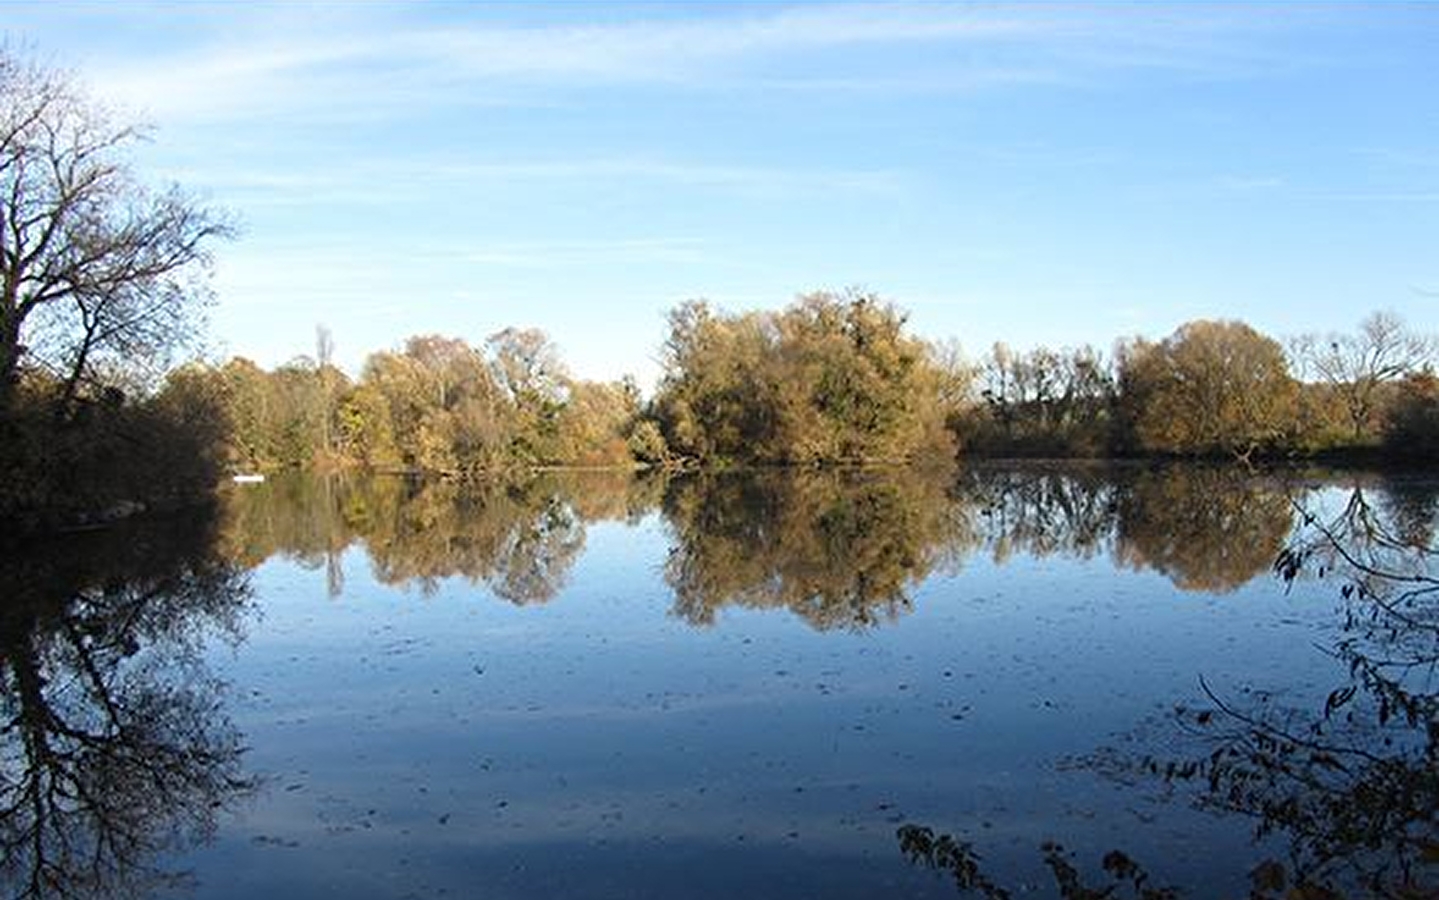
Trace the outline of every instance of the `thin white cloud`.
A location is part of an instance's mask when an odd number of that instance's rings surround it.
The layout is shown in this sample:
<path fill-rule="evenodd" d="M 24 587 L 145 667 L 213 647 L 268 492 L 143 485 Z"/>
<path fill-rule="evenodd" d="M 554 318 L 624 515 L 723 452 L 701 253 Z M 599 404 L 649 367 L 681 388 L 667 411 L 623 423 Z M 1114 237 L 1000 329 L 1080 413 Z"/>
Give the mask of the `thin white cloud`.
<path fill-rule="evenodd" d="M 765 191 L 793 189 L 841 190 L 881 193 L 899 190 L 904 185 L 904 175 L 896 170 L 877 169 L 869 170 L 823 168 L 797 169 L 778 167 L 723 165 L 640 158 L 611 158 L 512 163 L 462 163 L 434 166 L 418 170 L 432 177 L 450 180 L 533 181 L 574 180 L 602 183 L 607 179 L 621 178 L 681 183 L 688 185 L 738 188 Z"/>
<path fill-rule="evenodd" d="M 367 17 L 368 4 L 339 19 L 287 20 L 275 28 L 232 28 L 240 37 L 218 38 L 177 55 L 115 60 L 91 70 L 96 88 L 127 107 L 147 109 L 158 119 L 222 120 L 300 113 L 330 117 L 378 116 L 454 104 L 537 103 L 555 89 L 586 90 L 621 84 L 642 84 L 835 90 L 969 90 L 995 85 L 1085 81 L 1113 68 L 1157 67 L 1194 72 L 1239 71 L 1273 63 L 1253 42 L 1236 38 L 1259 28 L 1254 17 L 1225 17 L 1210 9 L 1171 8 L 1165 16 L 1136 10 L 1063 7 L 898 4 L 830 5 L 714 14 L 681 20 L 642 18 L 617 24 L 499 25 L 452 22 L 437 28 L 383 6 Z M 888 59 L 857 66 L 852 56 L 895 45 L 962 50 L 921 68 Z"/>
<path fill-rule="evenodd" d="M 519 161 L 468 161 L 406 157 L 362 160 L 316 167 L 292 166 L 283 170 L 256 170 L 243 162 L 228 164 L 222 160 L 209 160 L 205 167 L 171 168 L 166 175 L 251 209 L 345 205 L 356 206 L 391 206 L 423 197 L 472 195 L 516 186 L 557 185 L 574 191 L 607 190 L 620 183 L 638 187 L 648 184 L 660 190 L 673 186 L 769 196 L 841 192 L 864 195 L 893 195 L 908 189 L 908 176 L 900 170 L 731 165 L 639 157 L 608 157 Z"/>
<path fill-rule="evenodd" d="M 1310 195 L 1317 199 L 1350 202 L 1400 203 L 1439 203 L 1439 189 L 1417 189 L 1411 190 L 1399 189 L 1394 190 L 1318 192 Z"/>
<path fill-rule="evenodd" d="M 702 240 L 683 238 L 655 238 L 649 239 L 588 240 L 582 241 L 545 241 L 484 243 L 480 248 L 461 254 L 464 261 L 475 265 L 549 269 L 559 267 L 656 263 L 697 264 L 708 260 Z"/>
<path fill-rule="evenodd" d="M 1248 192 L 1271 190 L 1283 187 L 1285 183 L 1284 179 L 1277 176 L 1267 175 L 1256 175 L 1226 174 L 1215 177 L 1213 181 L 1214 185 L 1222 190 L 1241 193 Z"/>
<path fill-rule="evenodd" d="M 1374 163 L 1402 169 L 1428 169 L 1439 168 L 1439 150 L 1423 150 L 1392 148 L 1368 147 L 1356 149 L 1355 154 Z"/>

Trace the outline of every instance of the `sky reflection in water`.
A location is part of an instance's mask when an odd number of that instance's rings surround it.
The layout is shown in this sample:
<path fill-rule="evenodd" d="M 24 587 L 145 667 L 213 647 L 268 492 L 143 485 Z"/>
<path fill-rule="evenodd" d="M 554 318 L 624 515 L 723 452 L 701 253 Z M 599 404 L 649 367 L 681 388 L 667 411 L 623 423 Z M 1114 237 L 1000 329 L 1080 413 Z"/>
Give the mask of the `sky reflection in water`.
<path fill-rule="evenodd" d="M 260 783 L 205 847 L 164 860 L 195 875 L 197 896 L 736 896 L 956 896 L 952 879 L 906 862 L 895 836 L 900 826 L 918 822 L 971 841 L 989 876 L 1015 890 L 1053 889 L 1039 847 L 1057 839 L 1090 871 L 1114 847 L 1144 861 L 1155 878 L 1201 896 L 1247 893 L 1250 868 L 1287 848 L 1283 834 L 1252 844 L 1252 820 L 1196 812 L 1186 800 L 1194 787 L 1141 776 L 1117 764 L 1185 750 L 1172 710 L 1205 702 L 1199 678 L 1224 697 L 1263 687 L 1297 708 L 1321 709 L 1337 675 L 1321 645 L 1336 631 L 1337 584 L 1301 582 L 1287 592 L 1269 568 L 1291 534 L 1291 496 L 1337 508 L 1351 493 L 1353 478 L 1313 495 L 1293 482 L 1208 469 L 1109 472 L 994 469 L 928 477 L 874 473 L 745 476 L 665 482 L 593 475 L 476 491 L 398 481 L 277 481 L 233 496 L 218 545 L 225 558 L 256 566 L 247 583 L 257 606 L 238 648 L 216 641 L 205 662 L 228 686 L 224 710 L 248 747 L 243 768 Z M 1371 485 L 1382 512 L 1421 530 L 1432 522 L 1433 489 Z"/>

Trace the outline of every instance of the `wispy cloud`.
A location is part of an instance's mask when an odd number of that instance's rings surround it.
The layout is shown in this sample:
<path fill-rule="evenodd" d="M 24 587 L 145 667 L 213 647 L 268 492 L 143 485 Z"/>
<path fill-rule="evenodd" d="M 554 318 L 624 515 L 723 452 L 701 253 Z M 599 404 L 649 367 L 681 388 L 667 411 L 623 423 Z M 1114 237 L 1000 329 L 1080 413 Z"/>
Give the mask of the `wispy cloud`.
<path fill-rule="evenodd" d="M 1439 189 L 1397 189 L 1395 190 L 1370 190 L 1317 192 L 1311 195 L 1317 199 L 1345 202 L 1418 204 L 1439 203 Z"/>
<path fill-rule="evenodd" d="M 482 248 L 461 254 L 464 261 L 475 265 L 523 268 L 546 268 L 605 265 L 630 265 L 659 262 L 664 263 L 695 264 L 707 261 L 703 240 L 683 238 L 516 242 L 510 241 L 486 244 Z"/>
<path fill-rule="evenodd" d="M 910 179 L 902 170 L 736 165 L 640 157 L 606 157 L 519 161 L 394 158 L 385 157 L 319 166 L 292 165 L 282 170 L 256 170 L 244 162 L 228 165 L 211 159 L 205 167 L 170 169 L 166 175 L 253 209 L 313 206 L 317 204 L 371 207 L 405 203 L 418 197 L 474 195 L 516 187 L 555 186 L 571 192 L 606 191 L 621 183 L 636 189 L 664 190 L 675 187 L 767 196 L 838 193 L 879 196 L 899 194 L 910 187 Z"/>
<path fill-rule="evenodd" d="M 1213 180 L 1214 186 L 1225 191 L 1241 193 L 1260 191 L 1267 191 L 1282 188 L 1285 184 L 1285 180 L 1281 177 L 1269 175 L 1232 174 L 1217 175 Z"/>
<path fill-rule="evenodd" d="M 1353 150 L 1354 154 L 1374 164 L 1401 169 L 1419 169 L 1426 170 L 1439 168 L 1439 150 L 1431 149 L 1419 150 L 1388 147 L 1366 147 Z"/>
<path fill-rule="evenodd" d="M 1000 85 L 1088 81 L 1111 69 L 1160 68 L 1196 72 L 1236 72 L 1273 63 L 1257 42 L 1238 39 L 1256 28 L 1253 16 L 1229 18 L 1211 9 L 1153 15 L 1146 11 L 1061 7 L 898 4 L 810 6 L 756 12 L 754 6 L 681 20 L 656 17 L 606 24 L 497 25 L 453 20 L 440 27 L 407 10 L 366 4 L 345 17 L 326 16 L 319 23 L 290 15 L 274 27 L 231 28 L 240 37 L 214 37 L 184 53 L 96 65 L 91 73 L 98 88 L 128 107 L 149 109 L 158 119 L 228 119 L 298 112 L 335 117 L 381 115 L 445 104 L 536 103 L 551 90 L 588 90 L 622 84 L 809 90 L 969 90 Z M 924 65 L 894 67 L 892 56 L 856 66 L 856 55 L 897 45 L 937 51 Z"/>

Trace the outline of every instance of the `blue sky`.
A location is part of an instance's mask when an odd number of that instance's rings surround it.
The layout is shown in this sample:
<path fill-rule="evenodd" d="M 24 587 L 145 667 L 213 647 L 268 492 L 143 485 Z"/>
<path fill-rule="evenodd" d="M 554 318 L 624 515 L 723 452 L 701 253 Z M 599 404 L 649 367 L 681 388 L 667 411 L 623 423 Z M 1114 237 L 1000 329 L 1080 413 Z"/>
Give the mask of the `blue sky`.
<path fill-rule="evenodd" d="M 666 309 L 702 296 L 727 309 L 778 308 L 803 291 L 859 285 L 897 301 L 922 336 L 957 340 L 975 357 L 997 339 L 1018 347 L 1109 343 L 1122 334 L 1161 337 L 1191 318 L 1238 317 L 1273 335 L 1351 329 L 1370 310 L 1393 309 L 1419 330 L 1439 329 L 1439 4 L 1113 5 L 962 4 L 200 3 L 1 3 L 0 28 L 9 46 L 76 73 L 96 95 L 156 126 L 137 163 L 148 176 L 180 182 L 236 213 L 242 238 L 220 248 L 210 335 L 213 353 L 244 354 L 267 366 L 313 350 L 315 325 L 328 326 L 347 369 L 412 334 L 438 332 L 478 342 L 508 324 L 544 328 L 578 376 L 655 378 Z"/>

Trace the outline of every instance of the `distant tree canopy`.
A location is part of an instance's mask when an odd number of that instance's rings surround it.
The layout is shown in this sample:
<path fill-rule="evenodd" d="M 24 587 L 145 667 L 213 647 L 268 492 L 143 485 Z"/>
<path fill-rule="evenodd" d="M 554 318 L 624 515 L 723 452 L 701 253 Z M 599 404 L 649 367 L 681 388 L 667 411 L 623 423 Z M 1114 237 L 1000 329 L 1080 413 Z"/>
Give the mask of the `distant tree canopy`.
<path fill-rule="evenodd" d="M 1241 454 L 1280 447 L 1292 433 L 1296 415 L 1297 385 L 1290 375 L 1282 346 L 1243 323 L 1228 321 L 1197 321 L 1185 325 L 1159 344 L 1135 343 L 1125 356 L 1119 377 L 1123 401 L 1129 408 L 1135 436 L 1141 449 L 1166 453 Z"/>
<path fill-rule="evenodd" d="M 1411 336 L 1391 314 L 1367 319 L 1354 346 L 1405 348 L 1397 363 L 1374 362 L 1392 350 L 1370 351 L 1362 404 L 1354 384 L 1337 376 L 1301 383 L 1291 372 L 1315 372 L 1312 358 L 1287 357 L 1281 344 L 1238 321 L 1188 322 L 1162 341 L 1128 340 L 1108 356 L 1090 347 L 1017 351 L 1000 342 L 976 364 L 969 364 L 954 344 L 933 345 L 907 333 L 905 316 L 892 304 L 864 291 L 805 294 L 783 310 L 723 313 L 703 301 L 687 301 L 669 312 L 661 379 L 648 402 L 632 379 L 604 384 L 571 377 L 552 342 L 539 330 L 506 328 L 475 347 L 461 338 L 423 335 L 369 356 L 356 381 L 329 364 L 303 357 L 267 372 L 245 359 L 188 370 L 191 394 L 205 378 L 228 415 L 230 461 L 238 467 L 351 466 L 472 476 L 541 466 L 824 465 L 952 459 L 956 453 L 1053 457 L 1160 456 L 1232 458 L 1383 446 L 1409 456 L 1432 453 L 1436 414 L 1425 339 Z M 321 330 L 317 358 L 328 356 L 328 332 Z M 1308 354 L 1314 343 L 1296 340 L 1289 345 Z"/>
<path fill-rule="evenodd" d="M 1116 455 L 1239 456 L 1382 450 L 1410 457 L 1439 456 L 1439 396 L 1433 368 L 1439 343 L 1387 312 L 1370 315 L 1353 334 L 1299 335 L 1284 346 L 1239 321 L 1193 321 L 1158 343 L 1137 339 L 1119 343 L 1109 357 L 1089 347 L 1016 351 L 1001 343 L 974 365 L 952 343 L 934 345 L 908 332 L 906 316 L 893 303 L 863 289 L 809 293 L 779 311 L 722 312 L 697 299 L 670 311 L 657 390 L 647 403 L 634 381 L 590 382 L 571 376 L 548 337 L 535 329 L 503 328 L 476 345 L 456 336 L 420 335 L 370 356 L 356 379 L 335 367 L 329 330 L 318 330 L 315 353 L 267 371 L 245 359 L 189 364 L 159 377 L 190 342 L 207 301 L 212 246 L 231 232 L 223 213 L 205 206 L 176 186 L 154 190 L 133 170 L 129 151 L 145 132 L 115 118 L 60 73 L 31 64 L 0 47 L 0 472 L 0 521 L 90 521 L 98 509 L 178 501 L 212 486 L 222 467 L 353 466 L 470 476 L 541 466 L 823 465 L 951 459 L 955 454 L 1108 457 Z"/>
<path fill-rule="evenodd" d="M 905 333 L 905 317 L 893 305 L 865 292 L 853 292 L 808 294 L 780 313 L 719 314 L 703 301 L 688 302 L 670 313 L 670 332 L 664 347 L 664 374 L 653 408 L 669 452 L 708 463 L 746 462 L 798 464 L 911 460 L 926 457 L 952 457 L 955 443 L 945 424 L 954 410 L 946 394 L 947 375 L 930 345 Z"/>
<path fill-rule="evenodd" d="M 981 453 L 992 452 L 1058 456 L 1098 456 L 1106 453 L 1113 439 L 1116 386 L 1113 371 L 1102 355 L 1089 346 L 1055 351 L 1042 347 L 1022 354 L 998 342 L 980 364 L 978 374 L 979 396 L 956 427 L 966 449 Z"/>
<path fill-rule="evenodd" d="M 585 382 L 567 375 L 551 342 L 538 330 L 505 329 L 478 348 L 459 338 L 425 335 L 408 338 L 399 349 L 370 354 L 356 382 L 334 367 L 303 357 L 267 372 L 246 359 L 234 359 L 210 371 L 229 409 L 231 465 L 247 469 L 355 465 L 381 470 L 403 470 L 467 476 L 545 465 L 631 465 L 630 441 L 640 415 L 638 391 L 632 384 Z"/>
<path fill-rule="evenodd" d="M 1433 361 L 1436 344 L 1433 337 L 1412 332 L 1392 313 L 1376 312 L 1364 319 L 1355 334 L 1302 335 L 1293 341 L 1293 353 L 1296 370 L 1310 374 L 1336 394 L 1340 400 L 1354 440 L 1361 441 L 1374 436 L 1386 399 L 1385 388 L 1396 381 L 1420 372 Z"/>

